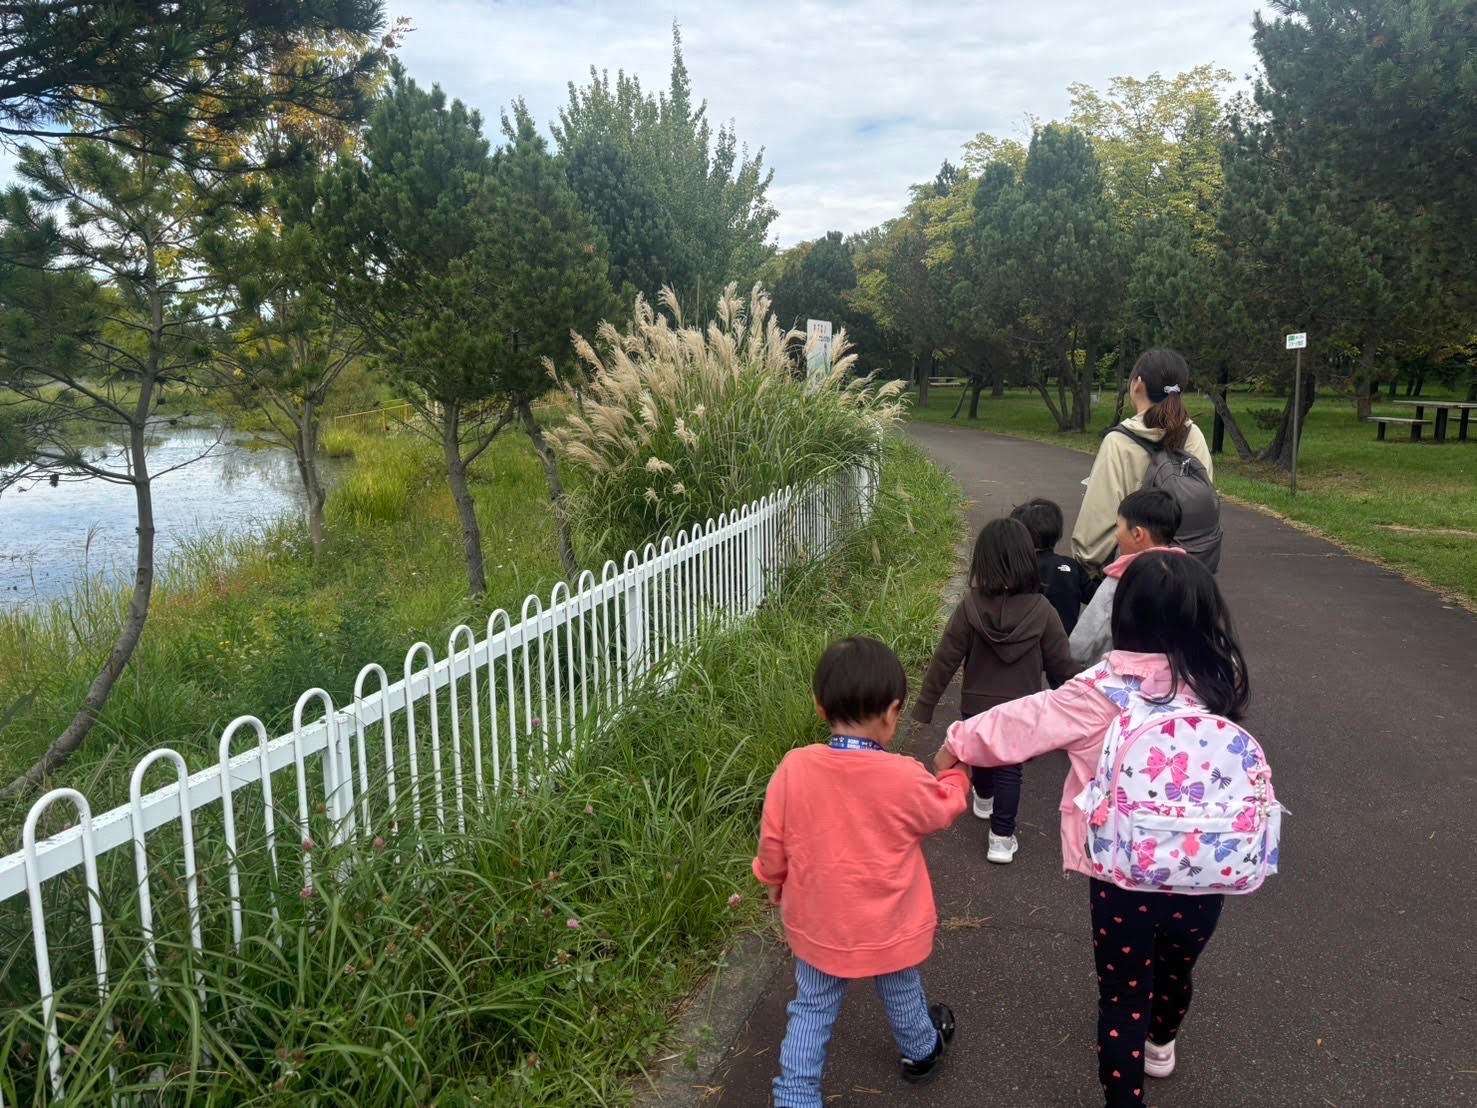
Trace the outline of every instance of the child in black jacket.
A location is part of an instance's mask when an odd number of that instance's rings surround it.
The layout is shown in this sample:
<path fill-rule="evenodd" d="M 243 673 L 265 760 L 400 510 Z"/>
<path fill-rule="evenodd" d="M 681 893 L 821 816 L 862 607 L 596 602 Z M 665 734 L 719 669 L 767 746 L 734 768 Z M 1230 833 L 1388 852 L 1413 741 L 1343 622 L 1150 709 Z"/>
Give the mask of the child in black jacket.
<path fill-rule="evenodd" d="M 1082 607 L 1090 601 L 1095 590 L 1091 579 L 1077 559 L 1057 554 L 1054 549 L 1061 537 L 1064 527 L 1063 512 L 1057 504 L 1044 498 L 1034 498 L 1012 510 L 1011 516 L 1025 525 L 1032 538 L 1045 595 L 1057 612 L 1066 632 L 1070 635 L 1078 619 Z"/>

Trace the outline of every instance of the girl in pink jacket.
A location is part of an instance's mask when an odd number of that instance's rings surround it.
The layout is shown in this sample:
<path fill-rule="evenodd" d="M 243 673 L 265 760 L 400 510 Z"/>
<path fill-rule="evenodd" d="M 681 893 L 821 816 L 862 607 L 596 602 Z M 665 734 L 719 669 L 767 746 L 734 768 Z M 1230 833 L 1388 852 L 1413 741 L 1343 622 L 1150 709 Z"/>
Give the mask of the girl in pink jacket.
<path fill-rule="evenodd" d="M 1097 672 L 1085 672 L 1056 690 L 1036 693 L 953 725 L 934 762 L 940 772 L 963 764 L 985 766 L 1019 763 L 1053 750 L 1065 750 L 1070 764 L 1060 806 L 1063 868 L 1088 877 L 1099 994 L 1098 1043 L 1100 1075 L 1109 1107 L 1143 1105 L 1144 1076 L 1166 1077 L 1175 1067 L 1175 1040 L 1192 998 L 1191 972 L 1220 919 L 1223 897 L 1126 890 L 1093 877 L 1087 854 L 1088 816 L 1073 803 L 1094 776 L 1105 738 L 1120 708 L 1100 690 Z M 1123 574 L 1111 610 L 1114 649 L 1105 661 L 1113 676 L 1139 680 L 1141 694 L 1156 700 L 1187 690 L 1213 714 L 1237 719 L 1250 695 L 1245 663 L 1215 579 L 1197 559 L 1150 550 L 1137 557 Z"/>
<path fill-rule="evenodd" d="M 933 1077 L 954 1032 L 954 1013 L 944 1004 L 927 1005 L 919 967 L 931 954 L 938 919 L 921 841 L 928 835 L 951 825 L 964 811 L 970 781 L 961 769 L 947 769 L 936 777 L 912 757 L 889 753 L 907 690 L 907 674 L 893 651 L 875 639 L 857 637 L 833 643 L 822 656 L 812 681 L 816 708 L 832 729 L 829 743 L 801 746 L 785 755 L 768 786 L 753 872 L 780 907 L 789 944 L 795 956 L 796 989 L 772 1094 L 775 1108 L 822 1108 L 821 1079 L 830 1034 L 850 979 L 871 977 L 885 1006 L 899 1051 L 901 1078 L 913 1084 Z"/>

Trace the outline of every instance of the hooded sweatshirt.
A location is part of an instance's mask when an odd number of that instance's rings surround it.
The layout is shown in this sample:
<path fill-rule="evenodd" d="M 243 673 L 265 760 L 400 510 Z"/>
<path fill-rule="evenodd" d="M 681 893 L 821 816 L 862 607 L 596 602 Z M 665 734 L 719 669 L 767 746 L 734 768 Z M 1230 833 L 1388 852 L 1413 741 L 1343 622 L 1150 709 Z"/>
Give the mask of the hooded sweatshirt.
<path fill-rule="evenodd" d="M 1070 651 L 1077 669 L 1082 670 L 1090 668 L 1112 650 L 1111 620 L 1114 596 L 1119 582 L 1127 569 L 1145 550 L 1119 557 L 1106 567 L 1104 579 L 1085 610 L 1081 614 L 1070 636 Z M 1153 550 L 1184 554 L 1185 550 L 1174 546 L 1148 548 Z"/>
<path fill-rule="evenodd" d="M 964 671 L 961 704 L 964 716 L 973 716 L 999 704 L 1040 691 L 1043 671 L 1054 688 L 1076 673 L 1060 617 L 1042 593 L 989 597 L 970 589 L 953 612 L 926 673 L 913 712 L 915 720 L 931 722 L 937 703 L 962 663 Z"/>
<path fill-rule="evenodd" d="M 1148 470 L 1150 458 L 1146 449 L 1123 434 L 1109 433 L 1102 439 L 1088 479 L 1082 503 L 1072 534 L 1072 552 L 1090 571 L 1095 572 L 1113 558 L 1115 550 L 1114 534 L 1118 508 L 1124 497 L 1140 488 Z M 1191 421 L 1184 450 L 1204 466 L 1208 476 L 1214 481 L 1213 463 L 1202 432 Z M 1146 427 L 1137 414 L 1119 425 L 1141 438 L 1157 442 L 1163 439 L 1163 429 Z"/>

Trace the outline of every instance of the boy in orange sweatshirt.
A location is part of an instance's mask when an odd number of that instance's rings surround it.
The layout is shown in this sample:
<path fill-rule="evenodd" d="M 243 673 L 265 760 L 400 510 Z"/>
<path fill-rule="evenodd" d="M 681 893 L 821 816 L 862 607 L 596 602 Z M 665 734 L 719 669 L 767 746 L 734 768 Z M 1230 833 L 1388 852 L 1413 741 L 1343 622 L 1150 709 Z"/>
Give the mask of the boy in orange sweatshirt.
<path fill-rule="evenodd" d="M 833 643 L 822 656 L 812 681 L 816 707 L 833 732 L 829 742 L 793 749 L 781 762 L 767 788 L 754 873 L 780 908 L 795 963 L 796 989 L 773 1090 L 775 1108 L 819 1108 L 827 1044 L 850 979 L 873 977 L 899 1047 L 902 1079 L 916 1084 L 933 1076 L 954 1032 L 954 1017 L 947 1005 L 926 1003 L 919 967 L 931 954 L 938 918 L 921 844 L 924 837 L 951 825 L 965 810 L 970 783 L 965 773 L 954 768 L 935 777 L 913 758 L 889 753 L 907 692 L 907 674 L 893 651 L 873 638 L 855 637 Z"/>

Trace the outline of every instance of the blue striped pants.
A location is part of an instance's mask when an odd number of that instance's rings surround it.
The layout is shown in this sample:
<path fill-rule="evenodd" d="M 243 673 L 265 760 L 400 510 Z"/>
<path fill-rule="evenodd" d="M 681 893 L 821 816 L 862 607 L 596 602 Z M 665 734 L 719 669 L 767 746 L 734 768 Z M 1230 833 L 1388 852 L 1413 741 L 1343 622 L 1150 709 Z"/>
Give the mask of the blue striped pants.
<path fill-rule="evenodd" d="M 795 962 L 796 996 L 788 1006 L 789 1022 L 780 1053 L 781 1074 L 773 1081 L 773 1097 L 775 1108 L 822 1108 L 821 1083 L 828 1043 L 850 980 L 834 977 L 796 957 Z M 920 971 L 916 967 L 877 977 L 873 981 L 886 1010 L 901 1056 L 917 1060 L 931 1055 L 938 1043 L 938 1033 L 929 1016 Z"/>

